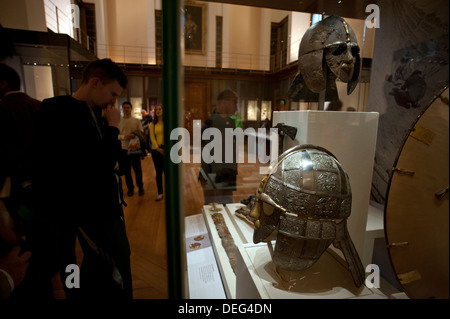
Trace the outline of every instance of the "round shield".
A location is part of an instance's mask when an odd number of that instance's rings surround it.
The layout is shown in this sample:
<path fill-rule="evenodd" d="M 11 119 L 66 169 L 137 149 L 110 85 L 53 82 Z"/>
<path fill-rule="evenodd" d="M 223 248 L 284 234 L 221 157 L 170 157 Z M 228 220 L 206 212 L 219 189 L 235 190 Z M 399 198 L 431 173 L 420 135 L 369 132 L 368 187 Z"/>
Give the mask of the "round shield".
<path fill-rule="evenodd" d="M 385 209 L 385 234 L 391 263 L 399 281 L 408 297 L 415 299 L 432 298 L 449 298 L 449 146 L 449 93 L 448 88 L 432 102 L 418 118 L 412 126 L 398 155 L 391 173 Z"/>

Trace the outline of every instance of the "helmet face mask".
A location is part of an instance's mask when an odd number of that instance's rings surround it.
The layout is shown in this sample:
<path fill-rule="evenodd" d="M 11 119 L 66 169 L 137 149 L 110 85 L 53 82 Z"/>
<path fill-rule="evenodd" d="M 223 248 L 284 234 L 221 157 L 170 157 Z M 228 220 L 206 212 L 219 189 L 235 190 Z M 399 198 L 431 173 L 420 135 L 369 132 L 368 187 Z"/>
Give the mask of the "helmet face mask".
<path fill-rule="evenodd" d="M 355 66 L 359 52 L 359 46 L 354 42 L 340 43 L 336 43 L 330 46 L 325 49 L 325 59 L 328 66 L 335 76 L 342 81 L 347 83 L 351 81 L 355 70 Z"/>
<path fill-rule="evenodd" d="M 348 177 L 335 157 L 329 152 L 323 148 L 311 145 L 295 146 L 286 151 L 279 157 L 277 165 L 262 180 L 255 195 L 255 201 L 250 214 L 256 220 L 253 239 L 254 243 L 271 240 L 270 235 L 276 235 L 276 243 L 272 259 L 277 267 L 287 270 L 303 270 L 309 268 L 316 262 L 331 243 L 343 251 L 358 287 L 362 284 L 365 272 L 346 228 L 346 219 L 350 216 L 351 208 L 351 191 Z"/>

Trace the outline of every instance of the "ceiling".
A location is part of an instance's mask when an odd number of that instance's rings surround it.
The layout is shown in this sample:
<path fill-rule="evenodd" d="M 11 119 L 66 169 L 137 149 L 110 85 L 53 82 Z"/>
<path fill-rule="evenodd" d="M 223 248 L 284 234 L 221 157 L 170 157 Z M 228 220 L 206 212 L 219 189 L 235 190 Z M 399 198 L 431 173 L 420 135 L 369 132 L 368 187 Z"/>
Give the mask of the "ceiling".
<path fill-rule="evenodd" d="M 368 4 L 376 4 L 378 0 L 205 0 L 209 2 L 225 3 L 232 4 L 277 9 L 281 10 L 323 14 L 328 15 L 335 14 L 347 18 L 364 19 L 371 13 L 364 10 Z"/>

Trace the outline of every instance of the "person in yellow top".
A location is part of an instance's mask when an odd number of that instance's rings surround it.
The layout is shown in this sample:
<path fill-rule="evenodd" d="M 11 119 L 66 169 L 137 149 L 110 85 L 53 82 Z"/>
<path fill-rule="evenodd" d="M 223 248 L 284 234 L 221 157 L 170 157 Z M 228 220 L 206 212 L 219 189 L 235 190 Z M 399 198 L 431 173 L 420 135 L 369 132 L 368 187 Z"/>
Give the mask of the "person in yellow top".
<path fill-rule="evenodd" d="M 150 136 L 152 144 L 151 155 L 152 153 L 152 159 L 155 167 L 156 175 L 156 181 L 158 194 L 155 201 L 159 201 L 163 199 L 163 164 L 164 146 L 163 127 L 162 106 L 159 105 L 155 107 L 155 113 L 154 118 L 150 126 Z"/>

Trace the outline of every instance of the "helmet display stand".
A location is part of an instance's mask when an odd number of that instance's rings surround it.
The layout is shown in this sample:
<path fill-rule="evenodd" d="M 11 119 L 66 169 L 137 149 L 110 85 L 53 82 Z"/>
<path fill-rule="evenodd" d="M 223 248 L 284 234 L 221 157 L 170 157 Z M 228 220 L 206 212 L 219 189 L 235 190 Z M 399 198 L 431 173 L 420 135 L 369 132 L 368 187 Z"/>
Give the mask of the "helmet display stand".
<path fill-rule="evenodd" d="M 358 288 L 354 284 L 351 273 L 341 251 L 330 246 L 322 255 L 314 265 L 307 269 L 299 271 L 278 271 L 272 259 L 271 253 L 266 243 L 253 244 L 253 227 L 233 214 L 237 207 L 245 205 L 229 202 L 222 213 L 239 252 L 236 261 L 237 265 L 235 273 L 231 268 L 229 260 L 206 205 L 202 210 L 226 293 L 228 298 L 387 298 L 378 289 L 364 285 Z M 294 140 L 286 138 L 283 143 L 285 151 L 297 145 L 312 144 L 325 148 L 334 154 L 348 175 L 352 190 L 351 216 L 347 220 L 348 231 L 365 269 L 372 261 L 372 247 L 364 243 L 373 239 L 369 238 L 367 229 L 370 193 L 378 123 L 378 113 L 358 112 L 298 111 L 285 111 L 283 112 L 274 112 L 274 124 L 283 123 L 297 128 L 297 133 Z"/>

